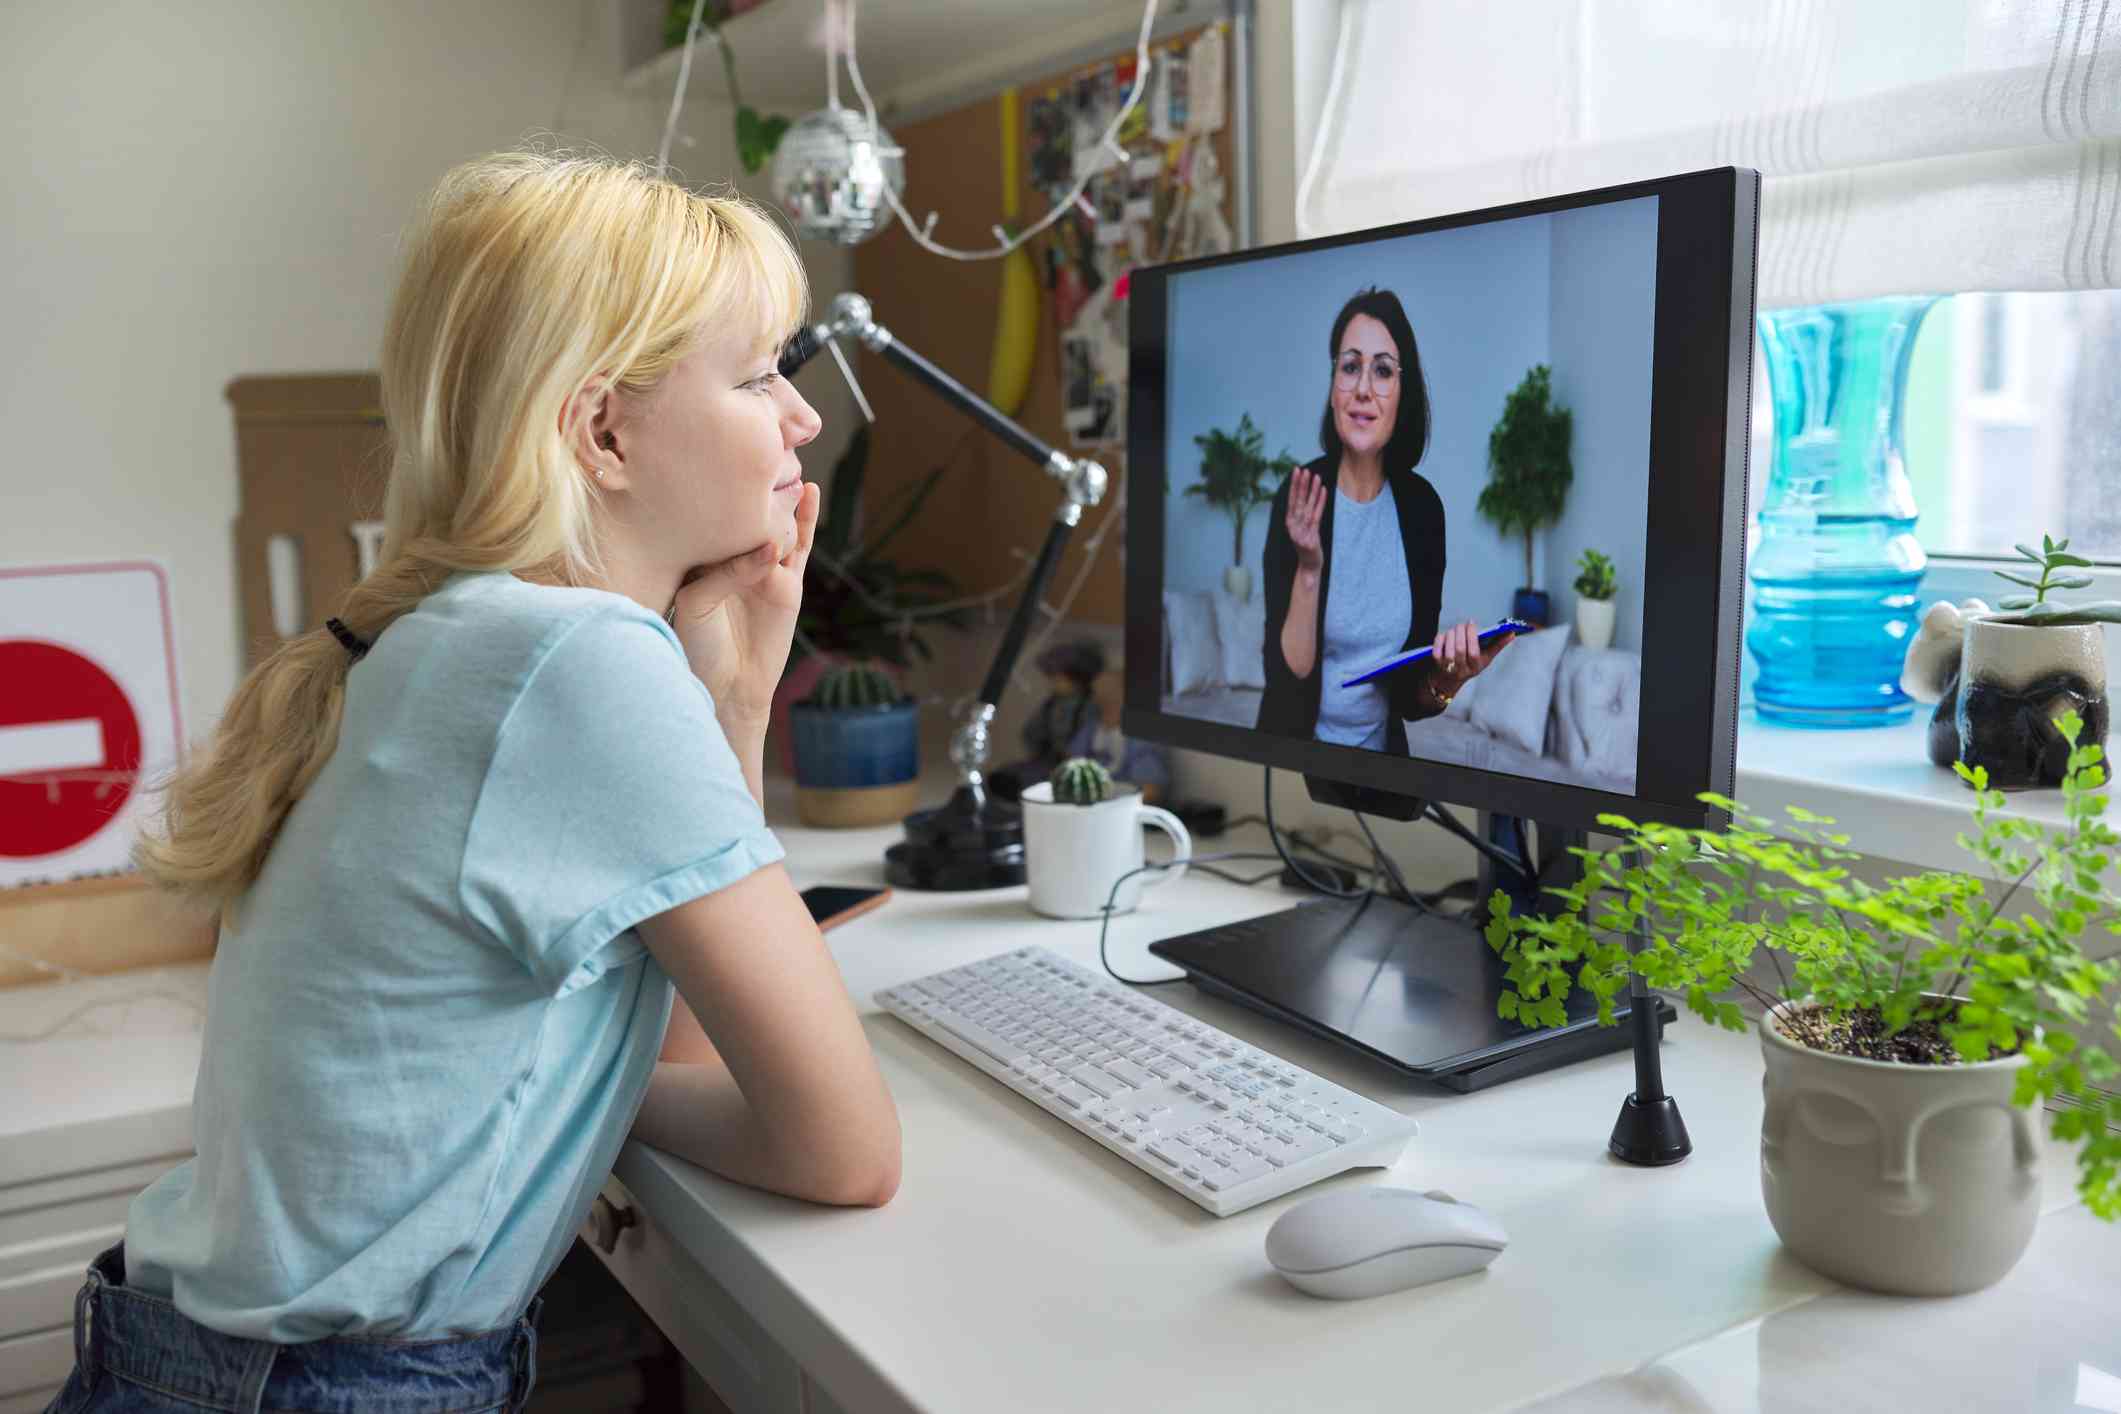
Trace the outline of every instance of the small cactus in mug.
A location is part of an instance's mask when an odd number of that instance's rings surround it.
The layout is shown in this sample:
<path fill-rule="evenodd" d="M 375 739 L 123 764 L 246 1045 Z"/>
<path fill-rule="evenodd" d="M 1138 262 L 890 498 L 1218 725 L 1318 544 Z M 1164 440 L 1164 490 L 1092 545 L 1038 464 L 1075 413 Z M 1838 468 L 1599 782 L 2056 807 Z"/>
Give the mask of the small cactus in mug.
<path fill-rule="evenodd" d="M 836 668 L 821 676 L 807 700 L 812 705 L 829 710 L 857 710 L 895 705 L 902 700 L 902 694 L 896 681 L 879 668 L 867 664 Z"/>
<path fill-rule="evenodd" d="M 1060 804 L 1093 805 L 1108 799 L 1113 794 L 1113 781 L 1106 767 L 1092 758 L 1076 757 L 1065 761 L 1055 768 L 1049 777 L 1054 802 Z"/>

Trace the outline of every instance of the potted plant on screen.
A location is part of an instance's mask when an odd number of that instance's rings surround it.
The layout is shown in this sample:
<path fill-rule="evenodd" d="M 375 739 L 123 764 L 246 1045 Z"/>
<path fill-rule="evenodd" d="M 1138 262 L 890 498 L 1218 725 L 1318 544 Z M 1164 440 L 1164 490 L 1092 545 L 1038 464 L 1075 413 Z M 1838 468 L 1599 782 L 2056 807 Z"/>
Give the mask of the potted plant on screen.
<path fill-rule="evenodd" d="M 1212 429 L 1194 439 L 1202 454 L 1200 479 L 1184 489 L 1186 495 L 1198 497 L 1231 518 L 1233 531 L 1233 564 L 1223 571 L 1224 588 L 1235 600 L 1249 601 L 1252 577 L 1245 563 L 1244 534 L 1246 520 L 1253 510 L 1272 501 L 1277 486 L 1298 464 L 1286 452 L 1271 460 L 1264 455 L 1264 436 L 1245 413 L 1234 430 Z"/>
<path fill-rule="evenodd" d="M 1612 640 L 1615 617 L 1614 599 L 1617 593 L 1617 576 L 1612 559 L 1595 549 L 1586 549 L 1579 560 L 1574 587 L 1577 596 L 1576 623 L 1579 639 L 1586 648 L 1596 650 L 1609 647 Z"/>
<path fill-rule="evenodd" d="M 1928 754 L 1941 767 L 1959 763 L 1986 768 L 1991 783 L 2004 789 L 2059 786 L 2067 767 L 2070 746 L 2056 732 L 2052 720 L 2059 705 L 2066 704 L 2084 720 L 2081 744 L 2104 745 L 2109 722 L 2103 624 L 2121 623 L 2121 601 L 2068 604 L 2048 597 L 2052 591 L 2088 588 L 2090 560 L 2068 553 L 2069 540 L 2044 536 L 2041 553 L 2021 544 L 2015 548 L 2028 563 L 2017 572 L 1997 571 L 2001 578 L 2031 591 L 2002 597 L 1998 614 L 1979 599 L 1931 604 L 1905 660 L 1901 687 L 1918 702 L 1938 704 L 1928 731 Z"/>
<path fill-rule="evenodd" d="M 1961 839 L 1988 876 L 1925 870 L 1869 885 L 1847 867 L 1856 857 L 1827 819 L 1796 809 L 1774 827 L 1719 796 L 1700 799 L 1732 815 L 1729 829 L 1688 829 L 1600 816 L 1614 848 L 1574 850 L 1586 864 L 1582 884 L 1555 892 L 1566 907 L 1553 917 L 1513 916 L 1499 893 L 1486 934 L 1507 968 L 1499 1012 L 1533 1025 L 1557 1025 L 1572 987 L 1589 987 L 1607 1024 L 1630 973 L 1629 936 L 1648 937 L 1632 960 L 1650 986 L 1678 993 L 1701 1018 L 1737 1031 L 1748 1023 L 1732 989 L 1755 1001 L 1766 1070 L 1761 1144 L 1763 1197 L 1772 1226 L 1796 1258 L 1827 1275 L 1864 1288 L 1914 1295 L 1956 1294 L 1993 1284 L 2027 1247 L 2042 1203 L 2036 1109 L 2047 1103 L 2053 1137 L 2076 1148 L 2078 1191 L 2089 1211 L 2109 1221 L 2121 1215 L 2121 1066 L 2108 1046 L 2121 1032 L 2113 936 L 2121 911 L 2112 876 L 2117 833 L 2105 823 L 2103 749 L 2078 743 L 2082 722 L 2067 713 L 2055 725 L 2070 749 L 2061 827 L 2004 816 L 1981 768 L 1957 768 L 1975 789 L 1972 833 Z M 1774 969 L 1770 986 L 1751 967 L 1758 960 Z"/>
<path fill-rule="evenodd" d="M 1559 519 L 1574 475 L 1570 452 L 1573 422 L 1571 410 L 1552 402 L 1549 366 L 1536 364 L 1507 398 L 1503 412 L 1490 434 L 1488 461 L 1489 480 L 1475 504 L 1479 513 L 1505 535 L 1522 535 L 1526 580 L 1513 597 L 1512 616 L 1544 627 L 1551 619 L 1550 597 L 1536 586 L 1533 550 L 1533 532 Z"/>

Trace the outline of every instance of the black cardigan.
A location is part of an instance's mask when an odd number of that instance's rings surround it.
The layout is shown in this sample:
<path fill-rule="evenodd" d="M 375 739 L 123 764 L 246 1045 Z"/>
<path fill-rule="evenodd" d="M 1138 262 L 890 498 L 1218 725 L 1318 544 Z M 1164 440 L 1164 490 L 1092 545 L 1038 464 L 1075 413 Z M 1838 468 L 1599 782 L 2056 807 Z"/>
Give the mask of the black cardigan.
<path fill-rule="evenodd" d="M 1315 664 L 1309 677 L 1296 678 L 1284 658 L 1280 642 L 1297 572 L 1297 554 L 1285 524 L 1292 476 L 1275 495 L 1263 556 L 1263 586 L 1265 597 L 1264 688 L 1257 725 L 1261 731 L 1310 739 L 1314 734 L 1320 708 L 1325 647 L 1324 626 L 1331 579 L 1338 459 L 1322 457 L 1306 468 L 1322 479 L 1328 492 L 1319 527 L 1324 561 L 1318 597 Z M 1445 567 L 1445 528 L 1442 502 L 1431 483 L 1411 469 L 1389 476 L 1405 554 L 1413 612 L 1402 653 L 1434 642 L 1439 626 L 1441 589 Z M 1431 717 L 1439 711 L 1421 690 L 1429 674 L 1415 667 L 1390 674 L 1381 680 L 1387 699 L 1387 750 L 1404 755 L 1407 749 L 1404 720 Z"/>

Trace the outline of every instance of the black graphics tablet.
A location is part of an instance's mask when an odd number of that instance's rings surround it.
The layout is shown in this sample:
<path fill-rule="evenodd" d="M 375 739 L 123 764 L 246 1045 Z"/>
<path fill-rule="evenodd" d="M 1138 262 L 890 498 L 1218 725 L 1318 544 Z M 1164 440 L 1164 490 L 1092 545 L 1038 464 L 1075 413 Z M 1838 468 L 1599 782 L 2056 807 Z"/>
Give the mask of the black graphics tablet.
<path fill-rule="evenodd" d="M 1472 925 L 1374 895 L 1358 901 L 1320 900 L 1294 909 L 1158 941 L 1150 953 L 1185 970 L 1199 987 L 1362 1053 L 1397 1070 L 1460 1091 L 1475 1090 L 1586 1057 L 1626 1049 L 1632 1043 L 1626 998 L 1619 999 L 1615 1026 L 1599 1026 L 1593 996 L 1580 988 L 1569 997 L 1567 1026 L 1532 1029 L 1498 1017 L 1495 1001 L 1503 985 L 1503 964 Z M 1659 1001 L 1662 1021 L 1677 1018 L 1670 1003 Z"/>

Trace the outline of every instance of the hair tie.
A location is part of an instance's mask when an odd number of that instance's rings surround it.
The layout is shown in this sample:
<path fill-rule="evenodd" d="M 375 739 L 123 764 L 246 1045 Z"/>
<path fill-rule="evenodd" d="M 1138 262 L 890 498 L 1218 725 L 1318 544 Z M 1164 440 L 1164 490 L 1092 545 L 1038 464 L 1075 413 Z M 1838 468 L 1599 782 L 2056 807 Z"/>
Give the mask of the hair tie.
<path fill-rule="evenodd" d="M 357 636 L 336 617 L 326 619 L 326 626 L 348 652 L 353 662 L 359 662 L 370 649 L 371 645 Z"/>

